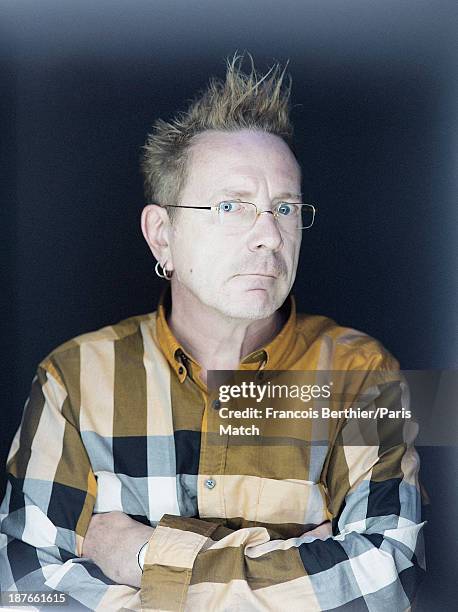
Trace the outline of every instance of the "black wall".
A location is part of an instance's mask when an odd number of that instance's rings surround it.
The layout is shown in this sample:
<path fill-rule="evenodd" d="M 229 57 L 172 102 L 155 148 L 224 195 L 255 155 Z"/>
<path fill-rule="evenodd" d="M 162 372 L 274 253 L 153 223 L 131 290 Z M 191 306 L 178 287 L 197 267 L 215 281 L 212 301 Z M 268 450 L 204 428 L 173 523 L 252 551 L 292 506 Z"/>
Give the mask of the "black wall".
<path fill-rule="evenodd" d="M 1 453 L 2 466 L 19 420 L 37 362 L 56 345 L 73 336 L 154 308 L 161 285 L 153 273 L 154 262 L 139 229 L 139 215 L 144 204 L 138 160 L 149 126 L 157 116 L 170 117 L 206 84 L 209 75 L 224 75 L 224 58 L 237 50 L 249 50 L 262 70 L 273 60 L 289 61 L 293 82 L 294 118 L 307 198 L 318 205 L 317 227 L 305 233 L 295 292 L 300 310 L 329 315 L 340 323 L 361 329 L 381 340 L 406 369 L 458 367 L 458 268 L 456 178 L 457 113 L 456 14 L 455 2 L 397 1 L 216 1 L 55 2 L 3 1 L 0 6 L 0 75 L 2 256 L 3 270 Z M 458 464 L 456 449 L 422 448 L 423 476 L 432 497 L 428 544 L 429 575 L 419 604 L 422 610 L 451 610 L 457 594 L 452 578 L 453 556 L 451 541 L 458 541 L 456 522 L 450 514 L 457 505 L 455 475 Z"/>

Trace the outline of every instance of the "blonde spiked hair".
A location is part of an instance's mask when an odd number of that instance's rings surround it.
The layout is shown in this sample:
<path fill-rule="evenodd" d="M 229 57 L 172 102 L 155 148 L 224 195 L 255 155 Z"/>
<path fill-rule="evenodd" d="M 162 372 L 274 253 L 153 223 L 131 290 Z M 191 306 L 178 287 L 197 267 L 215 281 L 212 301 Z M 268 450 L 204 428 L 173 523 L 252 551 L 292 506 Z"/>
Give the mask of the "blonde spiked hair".
<path fill-rule="evenodd" d="M 287 64 L 283 70 L 279 63 L 274 63 L 265 75 L 261 75 L 256 71 L 252 56 L 248 54 L 251 64 L 251 70 L 248 74 L 241 71 L 245 54 L 235 53 L 232 59 L 228 58 L 226 62 L 227 68 L 225 82 L 216 78 L 211 78 L 208 87 L 195 98 L 185 112 L 180 112 L 170 123 L 160 119 L 156 120 L 145 144 L 141 164 L 144 180 L 145 195 L 148 202 L 163 205 L 178 203 L 179 195 L 185 183 L 188 155 L 195 136 L 209 130 L 234 131 L 245 129 L 259 130 L 279 136 L 292 148 L 293 127 L 290 118 L 290 97 L 292 80 L 289 73 L 285 84 L 285 75 Z M 168 212 L 172 220 L 176 209 L 172 208 Z"/>

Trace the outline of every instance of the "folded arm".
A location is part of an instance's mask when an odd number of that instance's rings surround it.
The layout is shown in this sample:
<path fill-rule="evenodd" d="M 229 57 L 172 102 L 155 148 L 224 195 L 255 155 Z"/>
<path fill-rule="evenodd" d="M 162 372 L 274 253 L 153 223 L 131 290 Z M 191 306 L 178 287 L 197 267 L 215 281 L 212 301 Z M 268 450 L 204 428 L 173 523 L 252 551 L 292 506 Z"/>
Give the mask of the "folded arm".
<path fill-rule="evenodd" d="M 144 608 L 169 610 L 220 609 L 280 610 L 286 606 L 300 610 L 325 610 L 358 603 L 370 610 L 408 609 L 424 566 L 421 533 L 417 454 L 410 443 L 381 442 L 377 447 L 352 444 L 352 423 L 345 423 L 341 431 L 341 443 L 332 447 L 323 476 L 333 520 L 332 535 L 314 533 L 284 540 L 271 540 L 265 527 L 256 527 L 234 530 L 206 520 L 165 515 L 154 531 L 140 533 L 132 523 L 138 542 L 126 535 L 130 532 L 124 527 L 117 534 L 116 558 L 135 565 L 134 553 L 140 540 L 150 535 L 140 591 L 125 584 L 138 585 L 138 579 L 129 579 L 105 566 L 103 559 L 108 553 L 90 547 L 95 543 L 89 530 L 96 496 L 96 480 L 75 422 L 69 411 L 65 389 L 50 372 L 40 368 L 8 461 L 9 481 L 1 510 L 0 561 L 2 590 L 65 592 L 82 609 Z M 388 406 L 400 399 L 388 386 L 377 400 Z M 130 543 L 132 549 L 122 554 L 122 533 Z"/>

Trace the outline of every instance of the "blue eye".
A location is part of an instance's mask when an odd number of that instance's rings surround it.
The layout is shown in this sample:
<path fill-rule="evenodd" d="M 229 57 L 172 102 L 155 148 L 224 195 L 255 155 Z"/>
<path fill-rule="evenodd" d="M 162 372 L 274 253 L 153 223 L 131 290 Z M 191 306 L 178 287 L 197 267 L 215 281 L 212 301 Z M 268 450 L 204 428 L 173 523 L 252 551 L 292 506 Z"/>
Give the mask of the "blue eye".
<path fill-rule="evenodd" d="M 280 203 L 277 208 L 278 212 L 280 215 L 285 216 L 293 215 L 295 211 L 295 209 L 294 205 L 286 203 Z"/>
<path fill-rule="evenodd" d="M 225 213 L 229 213 L 238 212 L 241 208 L 240 204 L 238 202 L 232 201 L 224 201 L 219 204 L 219 212 Z"/>

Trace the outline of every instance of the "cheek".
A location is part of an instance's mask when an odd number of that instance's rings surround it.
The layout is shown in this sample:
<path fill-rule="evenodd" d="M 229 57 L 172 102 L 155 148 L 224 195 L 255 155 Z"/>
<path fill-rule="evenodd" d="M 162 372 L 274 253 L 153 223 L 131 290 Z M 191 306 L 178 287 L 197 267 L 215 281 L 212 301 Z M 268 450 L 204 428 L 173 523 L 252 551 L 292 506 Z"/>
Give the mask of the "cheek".
<path fill-rule="evenodd" d="M 229 249 L 224 248 L 224 244 L 221 240 L 213 239 L 207 232 L 203 233 L 194 228 L 194 231 L 190 228 L 176 235 L 172 248 L 172 255 L 175 268 L 182 277 L 192 278 L 198 281 L 217 276 L 219 271 L 225 268 L 225 262 L 230 260 Z"/>
<path fill-rule="evenodd" d="M 170 245 L 174 266 L 183 273 L 191 273 L 195 270 L 196 264 L 196 259 L 199 255 L 201 240 L 198 230 L 190 223 L 182 223 L 177 228 Z"/>
<path fill-rule="evenodd" d="M 285 247 L 283 253 L 284 258 L 287 262 L 289 268 L 294 267 L 297 262 L 299 254 L 301 241 L 292 240 L 285 243 Z"/>

